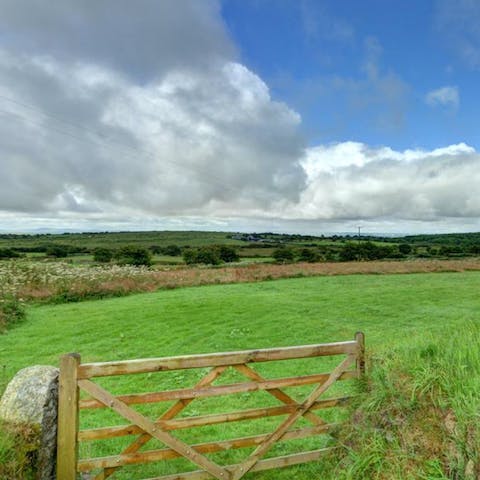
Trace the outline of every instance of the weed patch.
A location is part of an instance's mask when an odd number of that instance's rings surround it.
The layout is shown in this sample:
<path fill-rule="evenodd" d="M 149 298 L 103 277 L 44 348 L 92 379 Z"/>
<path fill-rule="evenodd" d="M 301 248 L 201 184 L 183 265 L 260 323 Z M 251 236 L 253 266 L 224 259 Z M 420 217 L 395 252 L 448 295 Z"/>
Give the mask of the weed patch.
<path fill-rule="evenodd" d="M 20 426 L 7 423 L 0 423 L 0 478 L 12 480 L 29 480 L 34 479 L 35 452 L 37 448 L 38 433 L 34 429 L 28 426 Z"/>

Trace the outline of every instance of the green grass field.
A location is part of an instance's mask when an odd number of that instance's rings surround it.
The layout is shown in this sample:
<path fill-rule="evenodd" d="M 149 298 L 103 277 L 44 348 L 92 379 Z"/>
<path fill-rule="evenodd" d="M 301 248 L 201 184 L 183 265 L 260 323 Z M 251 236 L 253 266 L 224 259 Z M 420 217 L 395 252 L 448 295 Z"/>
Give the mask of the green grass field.
<path fill-rule="evenodd" d="M 31 247 L 48 244 L 57 244 L 75 246 L 82 246 L 91 249 L 99 247 L 118 248 L 127 245 L 133 245 L 147 248 L 152 245 L 165 246 L 175 244 L 181 246 L 200 246 L 214 244 L 229 244 L 243 246 L 245 242 L 229 238 L 230 233 L 222 232 L 180 231 L 159 231 L 143 232 L 119 232 L 52 234 L 5 236 L 0 235 L 0 248 L 25 247 Z"/>
<path fill-rule="evenodd" d="M 360 275 L 290 279 L 250 284 L 241 284 L 187 288 L 106 300 L 52 306 L 30 307 L 26 321 L 0 337 L 0 352 L 1 380 L 4 385 L 21 367 L 37 364 L 58 365 L 59 354 L 75 351 L 81 353 L 83 361 L 102 361 L 306 344 L 352 339 L 356 330 L 365 331 L 369 355 L 377 356 L 387 355 L 394 349 L 405 349 L 444 338 L 446 332 L 460 332 L 467 326 L 478 325 L 480 318 L 480 272 L 389 275 Z M 265 394 L 258 397 L 251 395 L 194 402 L 187 415 L 216 411 L 221 412 L 250 407 L 276 404 Z M 340 474 L 328 477 L 319 463 L 282 470 L 248 475 L 253 479 L 291 479 L 340 478 Z M 253 434 L 270 429 L 279 422 L 279 418 L 255 423 L 258 431 L 251 431 L 250 422 L 235 422 L 221 429 L 203 429 L 201 441 L 213 435 L 223 438 Z M 311 366 L 307 361 L 262 365 L 259 371 L 272 377 L 293 375 Z M 102 383 L 117 391 L 150 391 L 148 375 L 139 375 L 120 381 L 107 380 Z M 201 372 L 177 372 L 163 375 L 165 387 L 185 388 L 198 379 Z M 119 439 L 112 448 L 106 445 L 83 449 L 82 454 L 115 454 L 123 444 Z M 143 478 L 160 474 L 152 467 L 145 467 L 137 476 L 129 469 L 113 478 L 129 479 Z M 117 418 L 100 410 L 100 417 L 85 417 L 82 425 L 95 425 L 97 418 L 115 423 Z M 240 454 L 236 453 L 213 458 L 237 462 Z M 190 432 L 178 435 L 190 441 L 199 441 Z M 393 478 L 449 478 L 443 476 L 411 477 L 407 475 Z M 319 448 L 310 440 L 303 444 L 308 448 Z M 161 473 L 171 473 L 170 467 L 162 467 Z M 233 375 L 227 375 L 225 382 L 235 381 Z M 274 453 L 286 453 L 280 445 Z M 338 391 L 347 391 L 349 386 L 341 386 Z M 332 363 L 326 362 L 326 372 Z M 175 461 L 171 468 L 179 467 Z"/>

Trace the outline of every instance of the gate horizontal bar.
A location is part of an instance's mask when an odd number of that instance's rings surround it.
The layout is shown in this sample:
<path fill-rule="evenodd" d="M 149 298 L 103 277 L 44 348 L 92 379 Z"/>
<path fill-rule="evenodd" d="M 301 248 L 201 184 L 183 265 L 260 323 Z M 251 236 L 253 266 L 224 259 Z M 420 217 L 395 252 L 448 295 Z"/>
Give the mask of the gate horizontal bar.
<path fill-rule="evenodd" d="M 181 457 L 180 454 L 171 449 L 159 449 L 142 452 L 138 452 L 130 454 L 123 454 L 97 458 L 83 459 L 78 462 L 78 472 L 86 472 L 100 468 L 109 468 L 130 465 L 141 464 L 173 459 Z M 200 453 L 214 453 L 227 450 L 244 448 L 258 445 L 267 438 L 270 434 L 263 434 L 254 436 L 237 438 L 226 440 L 196 444 L 190 447 Z M 313 427 L 293 430 L 286 433 L 279 441 L 284 441 L 308 438 L 323 433 L 327 433 L 337 426 L 337 424 L 326 424 Z"/>
<path fill-rule="evenodd" d="M 140 359 L 112 362 L 90 363 L 81 364 L 78 369 L 78 379 L 85 379 L 96 377 L 141 373 L 221 366 L 228 366 L 256 362 L 264 362 L 282 360 L 357 353 L 359 346 L 356 341 L 345 341 L 332 343 L 300 346 L 218 353 L 147 359 Z"/>
<path fill-rule="evenodd" d="M 157 392 L 123 395 L 115 397 L 128 405 L 133 404 L 140 404 L 153 403 L 165 401 L 200 398 L 266 390 L 270 390 L 289 387 L 309 385 L 326 381 L 329 376 L 328 372 L 320 374 L 309 375 L 277 379 L 254 382 L 245 382 L 227 385 L 205 387 L 173 390 Z M 79 409 L 109 408 L 97 399 L 84 399 L 79 401 Z M 339 380 L 345 380 L 355 378 L 358 376 L 356 371 L 349 371 L 342 374 Z"/>
<path fill-rule="evenodd" d="M 293 404 L 274 407 L 269 407 L 245 410 L 227 413 L 182 418 L 155 422 L 158 426 L 164 430 L 170 431 L 180 429 L 190 428 L 230 422 L 255 419 L 282 415 L 294 412 L 299 406 L 299 404 Z M 143 433 L 142 429 L 135 425 L 124 425 L 120 426 L 116 426 L 82 430 L 78 432 L 78 441 L 84 441 L 99 440 Z M 351 398 L 347 396 L 318 401 L 314 403 L 310 410 L 316 410 L 346 405 Z"/>
<path fill-rule="evenodd" d="M 294 454 L 276 457 L 258 461 L 250 470 L 250 472 L 255 472 L 296 465 L 318 460 L 326 453 L 338 447 L 331 447 Z M 203 471 L 198 470 L 179 474 L 168 475 L 147 479 L 144 480 L 210 480 L 213 478 L 209 474 Z M 225 467 L 227 471 L 232 471 L 239 465 L 232 465 Z"/>

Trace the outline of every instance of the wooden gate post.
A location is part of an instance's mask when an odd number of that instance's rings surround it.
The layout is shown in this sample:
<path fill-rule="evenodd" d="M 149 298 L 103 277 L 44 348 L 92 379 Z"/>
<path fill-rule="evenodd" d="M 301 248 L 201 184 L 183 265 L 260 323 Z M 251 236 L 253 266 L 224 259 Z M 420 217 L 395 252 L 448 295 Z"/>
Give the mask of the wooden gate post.
<path fill-rule="evenodd" d="M 355 340 L 358 344 L 359 348 L 357 355 L 356 363 L 356 367 L 358 378 L 362 378 L 365 374 L 365 336 L 363 332 L 360 331 L 355 333 Z"/>
<path fill-rule="evenodd" d="M 78 368 L 81 359 L 79 354 L 75 353 L 71 353 L 62 356 L 60 362 L 59 387 L 58 422 L 57 439 L 57 480 L 76 480 L 78 453 L 78 445 L 77 440 L 79 411 L 78 407 L 79 391 L 77 382 Z"/>

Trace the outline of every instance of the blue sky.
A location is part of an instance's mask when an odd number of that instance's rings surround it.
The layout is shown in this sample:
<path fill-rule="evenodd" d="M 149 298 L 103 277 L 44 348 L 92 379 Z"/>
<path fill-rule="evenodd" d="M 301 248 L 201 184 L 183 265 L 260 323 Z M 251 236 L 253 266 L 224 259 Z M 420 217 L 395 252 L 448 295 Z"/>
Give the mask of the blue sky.
<path fill-rule="evenodd" d="M 354 140 L 374 145 L 388 145 L 397 149 L 421 147 L 428 149 L 460 142 L 479 148 L 480 134 L 477 126 L 480 107 L 479 70 L 464 62 L 457 49 L 457 39 L 442 22 L 443 7 L 441 2 L 426 0 L 348 0 L 342 1 L 316 0 L 225 0 L 222 4 L 223 17 L 239 50 L 242 61 L 268 83 L 274 97 L 287 102 L 301 113 L 309 144 Z M 459 103 L 433 106 L 426 104 L 425 97 L 429 92 L 449 85 L 458 89 Z M 390 84 L 383 85 L 386 91 L 371 85 L 364 67 L 369 60 L 374 62 L 380 78 L 390 78 Z M 361 101 L 366 94 L 369 101 Z M 377 51 L 372 53 L 372 42 Z"/>
<path fill-rule="evenodd" d="M 42 0 L 0 0 L 0 231 L 44 231 L 158 229 L 201 229 L 239 231 L 276 231 L 308 233 L 356 232 L 360 224 L 366 233 L 391 233 L 480 231 L 480 117 L 480 2 L 476 0 L 145 0 L 57 0 L 46 5 Z"/>

